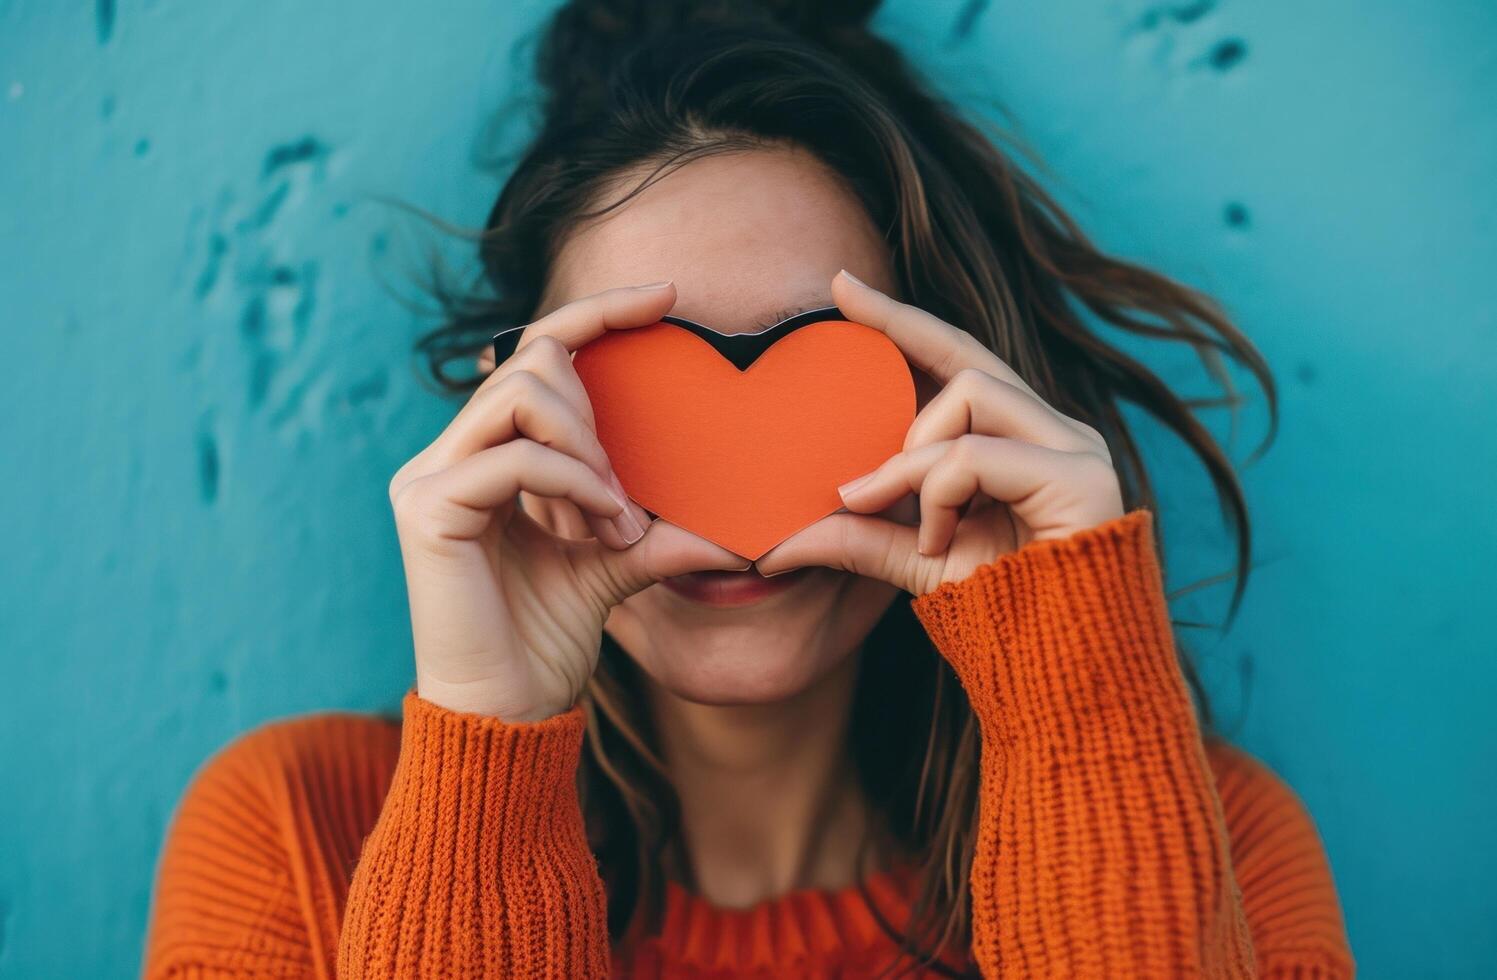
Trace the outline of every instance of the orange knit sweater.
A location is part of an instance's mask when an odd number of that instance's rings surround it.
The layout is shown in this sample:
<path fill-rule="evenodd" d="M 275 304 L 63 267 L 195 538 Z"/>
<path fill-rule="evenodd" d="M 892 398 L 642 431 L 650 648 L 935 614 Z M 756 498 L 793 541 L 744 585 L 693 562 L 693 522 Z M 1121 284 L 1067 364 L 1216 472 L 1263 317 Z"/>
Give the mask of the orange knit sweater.
<path fill-rule="evenodd" d="M 581 708 L 544 721 L 514 724 L 440 707 L 406 692 L 401 725 L 342 711 L 273 721 L 237 738 L 200 768 L 176 810 L 159 864 L 143 972 L 150 978 L 342 977 L 795 977 L 872 977 L 898 954 L 856 891 L 798 890 L 743 910 L 722 909 L 672 884 L 661 929 L 629 950 L 611 949 L 605 923 L 605 892 L 584 834 L 575 781 L 585 728 Z M 1336 894 L 1316 830 L 1296 796 L 1264 766 L 1238 750 L 1202 739 L 1179 671 L 1147 511 L 1140 510 L 1062 540 L 1033 543 L 913 601 L 918 616 L 968 692 L 982 735 L 979 827 L 971 876 L 973 968 L 990 977 L 1347 977 L 1354 971 Z M 906 874 L 892 869 L 868 881 L 877 910 L 897 923 L 908 894 Z"/>

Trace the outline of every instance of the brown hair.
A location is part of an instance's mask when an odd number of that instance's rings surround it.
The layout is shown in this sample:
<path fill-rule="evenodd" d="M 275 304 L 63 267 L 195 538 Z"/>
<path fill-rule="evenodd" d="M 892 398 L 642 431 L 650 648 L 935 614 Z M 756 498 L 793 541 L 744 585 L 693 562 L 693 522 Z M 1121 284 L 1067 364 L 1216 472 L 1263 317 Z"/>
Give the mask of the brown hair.
<path fill-rule="evenodd" d="M 1000 150 L 1001 135 L 985 133 L 920 79 L 895 48 L 867 29 L 878 0 L 737 0 L 574 0 L 560 7 L 541 38 L 536 65 L 544 99 L 539 131 L 507 179 L 479 240 L 483 288 L 440 292 L 447 321 L 417 344 L 439 384 L 467 391 L 477 379 L 452 374 L 453 364 L 470 365 L 495 331 L 530 320 L 558 246 L 575 222 L 610 210 L 588 210 L 599 193 L 620 177 L 646 169 L 644 185 L 703 155 L 790 143 L 812 152 L 842 175 L 886 237 L 903 298 L 970 332 L 1016 369 L 1051 405 L 1100 429 L 1111 447 L 1129 508 L 1154 505 L 1154 493 L 1121 408 L 1134 405 L 1174 432 L 1204 465 L 1236 540 L 1235 583 L 1227 620 L 1235 615 L 1249 571 L 1250 538 L 1245 499 L 1230 461 L 1193 409 L 1237 402 L 1224 359 L 1242 363 L 1267 394 L 1271 441 L 1277 411 L 1273 381 L 1260 355 L 1211 300 L 1182 284 L 1099 251 L 1045 192 Z M 898 849 L 914 857 L 918 886 L 906 928 L 884 927 L 919 959 L 965 952 L 970 936 L 967 884 L 977 813 L 979 736 L 964 692 L 903 601 L 894 602 L 864 644 L 852 723 L 853 755 L 866 792 Z M 587 695 L 588 747 L 579 776 L 589 832 L 609 893 L 609 925 L 615 940 L 653 921 L 663 902 L 665 859 L 679 843 L 679 811 L 667 773 L 653 749 L 653 733 L 633 661 L 607 636 Z M 1183 400 L 1142 363 L 1104 339 L 1094 324 L 1190 346 L 1224 394 L 1211 402 Z M 1204 719 L 1207 709 L 1193 669 L 1182 659 Z"/>

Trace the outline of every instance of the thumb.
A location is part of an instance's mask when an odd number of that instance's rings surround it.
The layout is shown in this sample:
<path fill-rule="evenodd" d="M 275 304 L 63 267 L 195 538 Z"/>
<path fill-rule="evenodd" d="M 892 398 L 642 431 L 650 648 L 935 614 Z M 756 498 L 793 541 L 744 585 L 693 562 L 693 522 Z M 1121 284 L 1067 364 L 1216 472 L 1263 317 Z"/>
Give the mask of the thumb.
<path fill-rule="evenodd" d="M 753 566 L 751 561 L 667 521 L 658 518 L 650 524 L 643 537 L 624 550 L 599 549 L 596 553 L 602 591 L 610 604 L 615 604 L 667 577 L 697 571 L 745 571 Z"/>
<path fill-rule="evenodd" d="M 919 554 L 917 547 L 918 528 L 897 523 L 877 516 L 837 512 L 810 525 L 770 550 L 755 563 L 760 573 L 766 576 L 810 565 L 825 566 L 880 580 L 916 594 L 935 571 L 935 560 Z"/>

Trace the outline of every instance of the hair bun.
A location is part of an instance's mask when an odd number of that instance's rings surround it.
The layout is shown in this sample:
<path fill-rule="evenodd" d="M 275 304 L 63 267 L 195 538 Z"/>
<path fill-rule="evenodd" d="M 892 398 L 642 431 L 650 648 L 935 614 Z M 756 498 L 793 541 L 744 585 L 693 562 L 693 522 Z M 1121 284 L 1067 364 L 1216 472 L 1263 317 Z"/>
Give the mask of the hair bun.
<path fill-rule="evenodd" d="M 880 5 L 880 0 L 569 0 L 558 8 L 543 37 L 537 59 L 537 78 L 556 99 L 566 99 L 568 112 L 574 115 L 604 97 L 610 68 L 627 52 L 651 36 L 694 27 L 761 27 L 773 25 L 832 50 L 866 30 L 867 23 Z"/>

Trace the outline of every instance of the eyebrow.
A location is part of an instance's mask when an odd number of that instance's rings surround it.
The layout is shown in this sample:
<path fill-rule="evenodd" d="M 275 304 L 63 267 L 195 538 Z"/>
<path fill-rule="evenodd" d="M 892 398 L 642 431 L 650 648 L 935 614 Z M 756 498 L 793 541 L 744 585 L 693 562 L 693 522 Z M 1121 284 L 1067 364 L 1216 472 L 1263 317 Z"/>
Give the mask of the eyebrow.
<path fill-rule="evenodd" d="M 803 302 L 764 311 L 760 316 L 754 319 L 754 324 L 760 328 L 767 329 L 792 317 L 811 310 L 834 306 L 836 304 L 828 297 L 824 298 L 819 296 Z"/>

